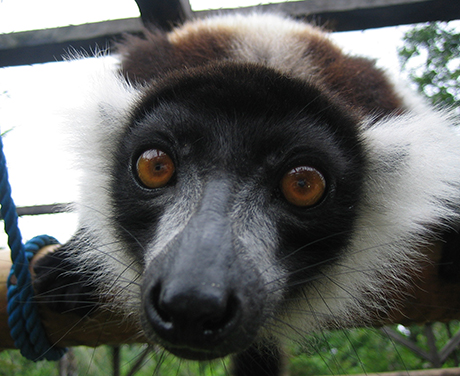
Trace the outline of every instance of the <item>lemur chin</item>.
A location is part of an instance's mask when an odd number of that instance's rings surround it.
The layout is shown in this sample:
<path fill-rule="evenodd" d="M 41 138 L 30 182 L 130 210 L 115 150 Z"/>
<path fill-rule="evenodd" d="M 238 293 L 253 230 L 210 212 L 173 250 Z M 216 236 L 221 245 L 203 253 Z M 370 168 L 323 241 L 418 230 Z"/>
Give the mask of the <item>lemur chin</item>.
<path fill-rule="evenodd" d="M 142 36 L 127 36 L 117 49 L 118 67 L 105 66 L 97 73 L 86 104 L 71 114 L 72 142 L 77 143 L 77 158 L 83 171 L 80 198 L 75 207 L 81 227 L 72 240 L 37 265 L 36 289 L 55 310 L 74 310 L 84 315 L 94 304 L 108 303 L 143 331 L 148 340 L 185 359 L 206 360 L 233 355 L 236 375 L 277 375 L 281 372 L 280 349 L 285 342 L 322 329 L 366 324 L 372 315 L 386 315 L 389 301 L 405 282 L 405 273 L 424 257 L 417 252 L 420 245 L 442 237 L 458 227 L 460 195 L 460 137 L 450 114 L 435 110 L 396 86 L 372 61 L 344 54 L 321 29 L 277 15 L 229 15 L 188 22 L 172 31 L 145 30 Z"/>

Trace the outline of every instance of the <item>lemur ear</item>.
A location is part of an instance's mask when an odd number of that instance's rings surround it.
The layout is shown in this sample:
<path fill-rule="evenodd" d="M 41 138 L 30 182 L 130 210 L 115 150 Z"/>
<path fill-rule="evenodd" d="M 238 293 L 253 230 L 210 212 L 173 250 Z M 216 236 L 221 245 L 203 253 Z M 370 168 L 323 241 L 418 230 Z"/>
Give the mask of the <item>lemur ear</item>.
<path fill-rule="evenodd" d="M 214 33 L 204 30 L 193 32 L 185 38 L 174 38 L 175 34 L 170 34 L 158 29 L 144 29 L 142 36 L 126 35 L 122 41 L 115 46 L 121 57 L 121 73 L 132 82 L 141 84 L 150 82 L 172 71 L 186 69 L 206 64 L 210 62 L 224 59 L 229 56 L 230 42 L 225 31 Z"/>
<path fill-rule="evenodd" d="M 173 64 L 174 58 L 174 48 L 167 38 L 167 34 L 160 30 L 148 30 L 146 28 L 140 36 L 134 35 L 125 35 L 124 39 L 116 45 L 117 52 L 121 55 L 121 71 L 125 77 L 134 83 L 142 83 L 150 81 L 154 79 L 162 73 L 170 69 Z"/>

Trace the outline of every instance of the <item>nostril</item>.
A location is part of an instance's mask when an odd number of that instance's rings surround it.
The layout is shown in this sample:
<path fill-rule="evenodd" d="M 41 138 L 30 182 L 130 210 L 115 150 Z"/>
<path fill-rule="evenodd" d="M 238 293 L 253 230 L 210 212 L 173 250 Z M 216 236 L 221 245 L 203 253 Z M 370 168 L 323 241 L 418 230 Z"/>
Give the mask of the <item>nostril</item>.
<path fill-rule="evenodd" d="M 215 315 L 211 315 L 205 318 L 202 322 L 203 333 L 206 335 L 211 335 L 215 332 L 224 330 L 227 326 L 232 324 L 237 315 L 239 304 L 238 300 L 232 293 L 228 298 L 226 302 L 225 309 L 215 313 Z"/>
<path fill-rule="evenodd" d="M 167 311 L 162 308 L 161 299 L 161 295 L 162 287 L 161 283 L 157 283 L 152 290 L 151 297 L 151 301 L 148 303 L 152 303 L 153 311 L 157 315 L 161 322 L 163 327 L 166 329 L 171 329 L 173 325 L 173 319 L 171 315 Z"/>

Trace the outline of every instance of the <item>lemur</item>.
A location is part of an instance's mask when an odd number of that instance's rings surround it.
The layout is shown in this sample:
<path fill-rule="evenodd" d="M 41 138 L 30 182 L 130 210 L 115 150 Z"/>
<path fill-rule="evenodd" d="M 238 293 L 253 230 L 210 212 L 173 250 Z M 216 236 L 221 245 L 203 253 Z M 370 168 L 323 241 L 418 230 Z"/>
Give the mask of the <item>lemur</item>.
<path fill-rule="evenodd" d="M 454 118 L 446 111 L 433 109 L 404 90 L 372 61 L 343 53 L 320 28 L 282 16 L 270 14 L 231 14 L 186 22 L 169 32 L 145 30 L 142 35 L 127 36 L 117 49 L 118 66 L 106 66 L 98 72 L 85 105 L 70 116 L 77 158 L 83 171 L 80 197 L 74 208 L 79 216 L 79 230 L 69 242 L 37 264 L 35 288 L 55 310 L 74 310 L 83 314 L 94 304 L 108 302 L 144 333 L 147 339 L 179 357 L 201 361 L 232 355 L 235 376 L 279 375 L 282 371 L 280 355 L 286 341 L 326 328 L 366 324 L 372 314 L 385 315 L 387 301 L 404 283 L 406 271 L 419 261 L 419 246 L 452 233 L 460 224 L 460 139 Z"/>

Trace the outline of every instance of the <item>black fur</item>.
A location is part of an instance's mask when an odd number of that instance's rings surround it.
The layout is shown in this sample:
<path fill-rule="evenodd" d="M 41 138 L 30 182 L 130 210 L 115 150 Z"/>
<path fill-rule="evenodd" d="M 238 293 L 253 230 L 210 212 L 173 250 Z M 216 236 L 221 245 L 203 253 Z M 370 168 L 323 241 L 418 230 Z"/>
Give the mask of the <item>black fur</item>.
<path fill-rule="evenodd" d="M 36 276 L 34 280 L 35 299 L 46 304 L 48 308 L 54 311 L 62 313 L 72 313 L 83 317 L 91 313 L 98 305 L 99 300 L 94 283 L 94 270 L 87 269 L 83 272 L 73 258 L 69 256 L 76 247 L 80 248 L 87 243 L 87 239 L 80 231 L 67 243 L 55 251 L 39 259 L 34 266 L 34 272 Z"/>
<path fill-rule="evenodd" d="M 111 191 L 117 216 L 113 221 L 124 241 L 132 243 L 131 251 L 138 256 L 144 252 L 143 246 L 154 237 L 156 224 L 162 212 L 162 205 L 180 194 L 181 184 L 187 184 L 185 173 L 198 166 L 200 180 L 208 180 L 210 176 L 222 174 L 231 176 L 232 181 L 239 183 L 248 180 L 256 181 L 270 213 L 278 224 L 282 239 L 286 239 L 281 251 L 287 253 L 317 239 L 327 239 L 316 245 L 322 249 L 322 258 L 327 259 L 336 256 L 324 250 L 336 251 L 344 245 L 352 226 L 365 166 L 355 119 L 345 112 L 335 98 L 325 97 L 319 90 L 298 80 L 288 78 L 273 70 L 254 65 L 228 64 L 217 64 L 205 69 L 193 69 L 184 74 L 177 74 L 158 84 L 147 94 L 136 110 L 131 126 L 121 140 L 115 160 L 113 185 Z M 286 202 L 279 192 L 279 183 L 283 175 L 291 168 L 302 164 L 315 165 L 328 177 L 328 198 L 314 209 L 300 209 Z M 165 150 L 173 156 L 178 167 L 175 179 L 166 187 L 155 191 L 143 189 L 131 176 L 132 172 L 127 166 L 132 166 L 142 150 L 150 147 Z M 305 252 L 299 252 L 298 257 L 310 257 L 311 262 L 316 263 L 315 256 L 305 256 Z M 338 234 L 331 238 L 330 233 Z M 231 189 L 239 190 L 237 185 Z"/>
<path fill-rule="evenodd" d="M 460 279 L 460 273 L 459 275 L 460 265 L 460 235 L 458 230 L 451 230 L 444 233 L 442 237 L 444 244 L 443 248 L 442 257 L 439 263 L 439 277 L 444 280 L 451 283 L 458 283 Z"/>

